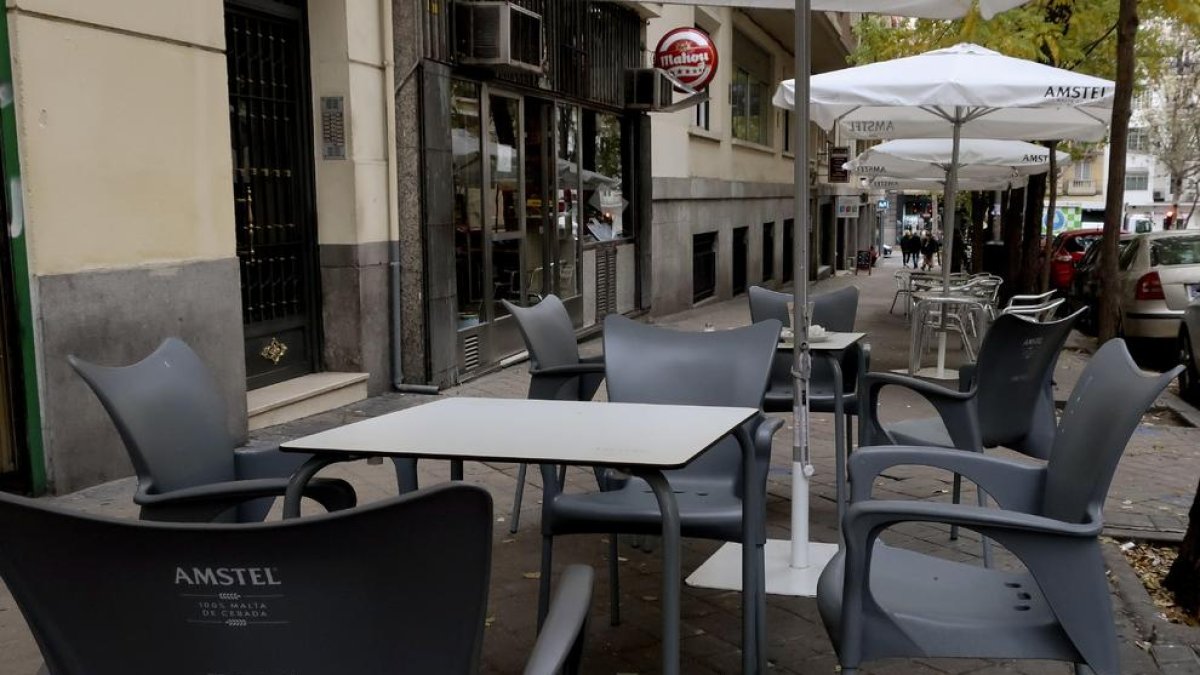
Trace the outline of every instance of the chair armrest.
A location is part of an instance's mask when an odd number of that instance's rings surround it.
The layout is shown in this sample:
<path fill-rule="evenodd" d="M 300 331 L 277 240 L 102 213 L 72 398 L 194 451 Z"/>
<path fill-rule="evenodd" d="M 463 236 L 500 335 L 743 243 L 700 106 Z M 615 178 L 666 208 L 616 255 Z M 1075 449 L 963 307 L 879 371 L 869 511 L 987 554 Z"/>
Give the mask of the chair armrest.
<path fill-rule="evenodd" d="M 764 453 L 769 457 L 771 451 L 773 437 L 785 424 L 784 418 L 764 416 L 757 426 L 753 438 L 754 444 L 757 451 L 760 455 Z"/>
<path fill-rule="evenodd" d="M 927 522 L 957 525 L 979 531 L 987 537 L 998 531 L 1092 539 L 1098 536 L 1103 528 L 1100 522 L 1071 523 L 1028 513 L 960 504 L 919 501 L 868 500 L 851 504 L 846 513 L 844 526 L 848 542 L 852 539 L 857 543 L 861 543 L 890 525 L 906 522 Z"/>
<path fill-rule="evenodd" d="M 265 478 L 217 483 L 184 488 L 163 493 L 154 493 L 152 483 L 139 488 L 134 497 L 134 502 L 143 507 L 143 519 L 153 520 L 197 522 L 209 522 L 228 510 L 250 500 L 283 496 L 289 484 L 290 478 Z M 354 507 L 356 501 L 355 493 L 349 484 L 339 479 L 322 479 L 313 481 L 306 486 L 304 494 L 320 503 L 329 511 Z"/>
<path fill-rule="evenodd" d="M 982 446 L 976 404 L 976 390 L 961 392 L 910 377 L 891 373 L 869 373 L 862 378 L 865 398 L 860 404 L 861 427 L 864 435 L 861 445 L 881 445 L 894 444 L 893 440 L 879 422 L 877 415 L 880 391 L 886 386 L 900 386 L 920 395 L 928 401 L 935 409 L 949 433 L 952 442 L 956 448 L 981 452 Z"/>
<path fill-rule="evenodd" d="M 234 449 L 235 476 L 240 480 L 289 477 L 312 456 L 304 453 L 283 453 L 277 443 L 261 443 Z"/>
<path fill-rule="evenodd" d="M 959 391 L 965 393 L 969 392 L 974 388 L 978 369 L 976 363 L 964 363 L 959 368 Z"/>
<path fill-rule="evenodd" d="M 524 671 L 525 675 L 557 675 L 561 673 L 577 673 L 581 661 L 588 615 L 592 598 L 594 572 L 591 567 L 583 565 L 570 565 L 561 575 L 556 592 L 541 632 L 536 641 Z"/>
<path fill-rule="evenodd" d="M 905 446 L 882 446 L 862 448 L 850 456 L 848 467 L 852 490 L 851 502 L 870 500 L 871 489 L 877 476 L 895 466 L 926 466 L 947 470 L 964 476 L 979 485 L 996 500 L 1001 508 L 1026 513 L 1036 512 L 1041 507 L 1046 471 L 1045 467 L 1003 458 L 956 450 Z"/>

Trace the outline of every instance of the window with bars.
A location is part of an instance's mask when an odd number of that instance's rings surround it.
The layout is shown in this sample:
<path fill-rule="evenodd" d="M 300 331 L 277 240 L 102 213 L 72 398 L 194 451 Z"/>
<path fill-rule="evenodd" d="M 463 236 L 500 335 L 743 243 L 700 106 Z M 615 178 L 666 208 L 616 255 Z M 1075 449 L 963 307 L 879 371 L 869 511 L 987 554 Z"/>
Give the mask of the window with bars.
<path fill-rule="evenodd" d="M 771 99 L 772 59 L 769 53 L 741 32 L 734 32 L 734 72 L 730 95 L 731 105 L 732 133 L 734 138 L 766 146 L 771 145 Z"/>

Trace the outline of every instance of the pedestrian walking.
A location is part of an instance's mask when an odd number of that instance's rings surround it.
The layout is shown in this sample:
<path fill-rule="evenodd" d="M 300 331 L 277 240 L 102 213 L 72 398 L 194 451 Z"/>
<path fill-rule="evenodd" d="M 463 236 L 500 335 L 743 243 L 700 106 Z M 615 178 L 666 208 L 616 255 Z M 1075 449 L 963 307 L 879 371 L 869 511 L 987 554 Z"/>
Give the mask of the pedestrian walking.
<path fill-rule="evenodd" d="M 900 240 L 899 245 L 901 249 L 903 258 L 902 263 L 903 267 L 907 268 L 910 260 L 912 249 L 912 232 L 909 230 L 905 230 Z"/>
<path fill-rule="evenodd" d="M 921 242 L 921 247 L 920 251 L 924 258 L 922 268 L 924 270 L 932 270 L 934 267 L 934 256 L 940 252 L 941 246 L 940 242 L 927 231 L 926 231 Z"/>

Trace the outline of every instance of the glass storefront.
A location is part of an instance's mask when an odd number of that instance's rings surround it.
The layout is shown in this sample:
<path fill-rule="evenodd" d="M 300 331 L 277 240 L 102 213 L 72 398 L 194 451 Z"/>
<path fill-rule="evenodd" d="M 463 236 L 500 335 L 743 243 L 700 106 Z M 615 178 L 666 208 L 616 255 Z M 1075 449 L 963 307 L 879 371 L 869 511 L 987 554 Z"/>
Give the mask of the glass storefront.
<path fill-rule="evenodd" d="M 596 272 L 606 250 L 615 264 L 615 247 L 632 244 L 634 230 L 625 195 L 627 141 L 621 116 L 465 80 L 453 81 L 451 100 L 457 321 L 463 370 L 470 370 L 520 348 L 520 339 L 502 300 L 517 306 L 532 306 L 551 293 L 563 299 L 577 328 L 592 324 L 617 305 L 607 299 L 617 294 L 614 288 L 597 289 L 598 283 L 614 284 L 609 268 Z"/>

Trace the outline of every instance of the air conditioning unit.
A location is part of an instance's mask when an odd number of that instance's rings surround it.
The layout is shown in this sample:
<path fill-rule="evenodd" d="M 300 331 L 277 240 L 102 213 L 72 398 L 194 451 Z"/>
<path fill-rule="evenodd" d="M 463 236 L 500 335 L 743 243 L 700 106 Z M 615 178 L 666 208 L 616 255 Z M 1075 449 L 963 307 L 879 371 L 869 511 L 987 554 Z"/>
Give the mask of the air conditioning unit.
<path fill-rule="evenodd" d="M 664 70 L 656 68 L 637 68 L 625 70 L 625 97 L 626 107 L 633 110 L 655 111 L 664 109 L 672 105 L 673 99 L 674 82 Z"/>
<path fill-rule="evenodd" d="M 543 42 L 542 19 L 540 15 L 509 2 L 478 1 L 456 3 L 455 28 L 456 46 L 460 63 L 486 66 L 498 69 L 508 69 L 538 74 L 543 72 Z"/>
<path fill-rule="evenodd" d="M 1163 202 L 1165 199 L 1163 191 L 1159 190 L 1155 190 L 1153 193 L 1153 201 L 1158 202 Z"/>

